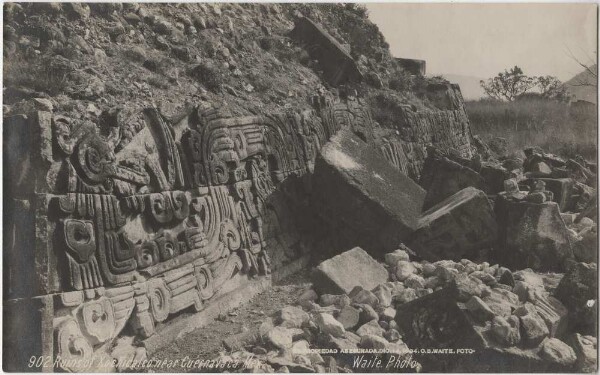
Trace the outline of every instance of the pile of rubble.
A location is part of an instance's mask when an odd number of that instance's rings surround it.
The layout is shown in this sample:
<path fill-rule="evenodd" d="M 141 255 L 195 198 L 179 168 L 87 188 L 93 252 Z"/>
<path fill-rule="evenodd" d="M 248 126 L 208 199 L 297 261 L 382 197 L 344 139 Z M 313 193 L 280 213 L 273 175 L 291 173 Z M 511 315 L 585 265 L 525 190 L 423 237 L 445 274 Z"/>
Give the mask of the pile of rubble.
<path fill-rule="evenodd" d="M 323 149 L 315 164 L 312 202 L 319 215 L 334 228 L 347 228 L 353 242 L 377 257 L 396 248 L 399 243 L 407 243 L 419 260 L 437 261 L 447 259 L 458 261 L 464 258 L 501 264 L 512 269 L 532 268 L 537 271 L 565 272 L 572 261 L 597 262 L 597 206 L 595 182 L 595 165 L 581 160 L 566 160 L 533 148 L 525 149 L 525 160 L 510 156 L 495 157 L 479 139 L 479 152 L 471 159 L 462 158 L 455 153 L 429 148 L 418 184 L 388 164 L 378 152 L 350 132 L 339 132 Z"/>
<path fill-rule="evenodd" d="M 595 197 L 595 165 L 579 160 L 566 161 L 537 149 L 526 149 L 524 161 L 513 157 L 494 157 L 483 142 L 476 143 L 483 149 L 470 160 L 430 148 L 419 185 L 386 163 L 377 152 L 349 131 L 340 131 L 322 150 L 315 164 L 312 203 L 327 221 L 345 229 L 359 246 L 321 262 L 312 272 L 313 288 L 300 295 L 295 306 L 287 306 L 266 322 L 232 353 L 222 355 L 230 361 L 251 356 L 258 359 L 260 371 L 398 371 L 398 362 L 408 371 L 559 371 L 589 372 L 596 370 L 597 260 L 597 210 Z"/>
<path fill-rule="evenodd" d="M 440 370 L 464 371 L 473 369 L 493 371 L 525 371 L 529 369 L 589 372 L 595 369 L 596 339 L 589 328 L 582 328 L 582 320 L 593 325 L 596 307 L 589 304 L 596 282 L 596 266 L 579 263 L 563 278 L 561 274 L 539 274 L 529 269 L 513 272 L 504 267 L 465 260 L 458 261 L 419 262 L 409 260 L 410 249 L 404 247 L 386 255 L 384 264 L 377 262 L 362 249 L 355 248 L 322 263 L 312 272 L 313 288 L 306 290 L 298 296 L 296 304 L 285 307 L 261 324 L 257 331 L 244 334 L 244 339 L 226 340 L 227 346 L 236 350 L 219 358 L 222 362 L 253 359 L 254 369 L 267 372 L 341 372 L 398 371 L 401 362 L 407 371 Z M 575 295 L 569 292 L 575 282 L 587 287 L 586 292 Z M 446 356 L 423 353 L 423 349 L 446 349 Z M 475 355 L 451 355 L 461 348 L 473 350 Z M 363 363 L 367 357 L 381 359 L 379 365 Z M 574 330 L 573 321 L 580 327 Z"/>

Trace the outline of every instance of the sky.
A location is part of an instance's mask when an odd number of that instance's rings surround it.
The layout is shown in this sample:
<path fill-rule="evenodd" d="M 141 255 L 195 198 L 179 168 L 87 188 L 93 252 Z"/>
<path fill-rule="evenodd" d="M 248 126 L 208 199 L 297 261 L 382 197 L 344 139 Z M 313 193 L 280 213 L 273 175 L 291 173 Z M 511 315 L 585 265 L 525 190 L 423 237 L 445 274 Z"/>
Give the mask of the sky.
<path fill-rule="evenodd" d="M 376 23 L 388 42 L 392 53 L 396 57 L 413 58 L 427 60 L 427 75 L 446 74 L 457 74 L 489 79 L 499 72 L 517 65 L 521 67 L 525 74 L 534 76 L 553 75 L 564 81 L 583 70 L 570 55 L 585 63 L 596 63 L 597 39 L 597 8 L 595 4 L 467 4 L 463 3 L 445 4 L 422 3 L 418 4 L 402 3 L 368 3 L 369 18 Z"/>

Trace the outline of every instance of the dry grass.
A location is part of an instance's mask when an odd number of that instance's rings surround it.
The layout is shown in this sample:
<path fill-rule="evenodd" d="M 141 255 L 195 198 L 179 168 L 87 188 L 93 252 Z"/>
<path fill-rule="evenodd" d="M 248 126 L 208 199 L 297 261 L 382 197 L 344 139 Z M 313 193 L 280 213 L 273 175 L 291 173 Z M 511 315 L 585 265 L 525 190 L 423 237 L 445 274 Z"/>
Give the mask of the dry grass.
<path fill-rule="evenodd" d="M 509 151 L 517 151 L 529 146 L 538 146 L 549 152 L 555 153 L 567 157 L 573 157 L 578 154 L 595 161 L 597 157 L 597 118 L 595 110 L 577 110 L 566 103 L 543 99 L 533 99 L 510 102 L 483 99 L 483 100 L 466 102 L 466 109 L 471 123 L 473 134 L 479 134 L 485 139 L 496 137 L 502 137 L 508 140 Z"/>

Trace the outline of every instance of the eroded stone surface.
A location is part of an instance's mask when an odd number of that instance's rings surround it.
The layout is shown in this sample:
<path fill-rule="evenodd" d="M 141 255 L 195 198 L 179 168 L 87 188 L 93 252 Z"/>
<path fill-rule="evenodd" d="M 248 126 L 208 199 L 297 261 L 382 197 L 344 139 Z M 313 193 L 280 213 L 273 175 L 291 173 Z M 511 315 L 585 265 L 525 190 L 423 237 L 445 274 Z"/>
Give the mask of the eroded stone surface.
<path fill-rule="evenodd" d="M 472 187 L 460 191 L 426 211 L 419 220 L 419 226 L 410 243 L 410 247 L 418 254 L 425 259 L 432 261 L 443 259 L 459 260 L 463 258 L 477 258 L 477 252 L 496 243 L 497 225 L 492 208 L 487 199 L 485 193 Z"/>
<path fill-rule="evenodd" d="M 522 268 L 529 267 L 535 270 L 564 270 L 566 260 L 573 257 L 569 236 L 565 225 L 560 215 L 558 205 L 554 202 L 539 203 L 519 202 L 511 201 L 499 195 L 496 201 L 495 212 L 498 223 L 499 232 L 497 256 L 501 263 L 513 268 L 518 267 Z"/>
<path fill-rule="evenodd" d="M 345 293 L 350 293 L 354 287 L 359 286 L 368 291 L 374 288 L 378 285 L 387 281 L 388 273 L 384 267 L 363 250 L 358 247 L 338 255 L 319 264 L 313 272 L 312 277 L 313 283 L 315 288 L 323 293 L 330 293 L 334 294 Z"/>
<path fill-rule="evenodd" d="M 313 177 L 313 206 L 328 221 L 342 224 L 365 250 L 377 254 L 393 250 L 417 228 L 417 220 L 420 213 L 425 192 L 409 178 L 394 168 L 366 143 L 348 131 L 340 131 L 328 144 L 323 147 L 315 165 L 315 173 Z"/>

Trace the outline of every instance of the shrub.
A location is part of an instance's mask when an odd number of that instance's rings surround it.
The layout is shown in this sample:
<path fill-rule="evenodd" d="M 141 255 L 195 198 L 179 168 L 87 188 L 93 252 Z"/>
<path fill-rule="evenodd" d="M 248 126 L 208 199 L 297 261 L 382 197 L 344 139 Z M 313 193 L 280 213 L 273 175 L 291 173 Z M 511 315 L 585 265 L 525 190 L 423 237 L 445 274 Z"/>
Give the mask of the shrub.
<path fill-rule="evenodd" d="M 222 70 L 211 64 L 205 63 L 201 63 L 192 69 L 190 73 L 196 79 L 201 83 L 209 90 L 215 92 L 219 90 L 224 82 L 224 74 Z"/>
<path fill-rule="evenodd" d="M 50 57 L 38 59 L 26 59 L 18 54 L 6 59 L 5 57 L 3 70 L 5 87 L 23 87 L 30 88 L 36 91 L 45 92 L 53 96 L 64 93 L 69 83 L 69 75 L 73 70 L 68 61 L 58 56 L 53 58 Z"/>

